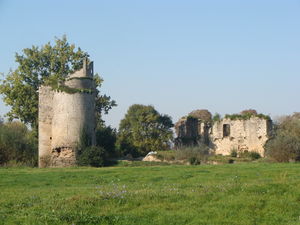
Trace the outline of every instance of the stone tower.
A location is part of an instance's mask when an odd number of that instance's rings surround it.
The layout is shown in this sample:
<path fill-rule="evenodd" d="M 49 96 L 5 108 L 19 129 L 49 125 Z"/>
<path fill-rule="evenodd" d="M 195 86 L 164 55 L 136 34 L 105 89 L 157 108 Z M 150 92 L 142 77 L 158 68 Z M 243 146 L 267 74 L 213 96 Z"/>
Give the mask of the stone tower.
<path fill-rule="evenodd" d="M 95 100 L 96 90 L 93 75 L 93 62 L 89 63 L 86 58 L 83 64 L 83 68 L 68 76 L 63 84 L 55 91 L 49 86 L 41 86 L 39 89 L 39 167 L 59 167 L 72 166 L 76 164 L 76 150 L 83 136 L 87 137 L 90 144 L 95 144 Z"/>

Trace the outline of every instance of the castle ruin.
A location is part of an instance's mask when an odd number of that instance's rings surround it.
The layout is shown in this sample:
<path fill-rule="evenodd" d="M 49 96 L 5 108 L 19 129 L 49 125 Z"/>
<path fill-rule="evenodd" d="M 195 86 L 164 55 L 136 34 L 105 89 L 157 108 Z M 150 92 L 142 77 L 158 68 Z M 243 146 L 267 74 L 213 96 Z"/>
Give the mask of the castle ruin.
<path fill-rule="evenodd" d="M 181 118 L 176 124 L 175 128 L 177 136 L 175 145 L 180 146 L 193 146 L 201 144 L 208 145 L 215 154 L 228 155 L 233 151 L 239 153 L 247 151 L 253 151 L 258 153 L 262 156 L 264 156 L 264 146 L 271 134 L 272 130 L 272 122 L 268 117 L 259 115 L 252 115 L 247 118 L 240 116 L 234 118 L 226 117 L 222 119 L 214 121 L 204 121 L 200 119 L 189 116 Z"/>
<path fill-rule="evenodd" d="M 83 68 L 68 76 L 62 85 L 56 90 L 49 86 L 41 86 L 39 89 L 39 167 L 59 167 L 72 166 L 76 164 L 76 149 L 80 142 L 83 135 L 86 135 L 90 144 L 95 144 L 95 97 L 96 89 L 93 77 L 93 62 L 88 62 L 86 58 L 83 64 Z"/>

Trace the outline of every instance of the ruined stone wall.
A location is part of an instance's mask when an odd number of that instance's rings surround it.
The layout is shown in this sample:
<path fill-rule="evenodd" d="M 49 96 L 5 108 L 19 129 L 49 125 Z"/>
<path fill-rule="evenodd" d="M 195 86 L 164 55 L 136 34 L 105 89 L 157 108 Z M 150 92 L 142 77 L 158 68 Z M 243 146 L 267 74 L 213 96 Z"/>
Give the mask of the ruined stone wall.
<path fill-rule="evenodd" d="M 39 129 L 39 167 L 45 167 L 49 166 L 51 155 L 52 128 L 53 109 L 52 104 L 53 106 L 53 97 L 54 93 L 50 87 L 45 86 L 41 86 L 39 89 L 39 112 L 38 116 L 39 126 L 38 131 Z"/>
<path fill-rule="evenodd" d="M 196 145 L 201 143 L 209 145 L 209 135 L 210 125 L 208 122 L 204 122 L 199 119 L 191 117 L 182 117 L 175 125 L 175 129 L 177 136 L 175 146 L 180 147 L 183 145 L 189 146 Z"/>
<path fill-rule="evenodd" d="M 214 146 L 215 152 L 216 154 L 229 155 L 233 149 L 238 152 L 249 151 L 253 151 L 257 152 L 264 157 L 264 145 L 268 139 L 272 124 L 271 121 L 264 119 L 256 117 L 252 117 L 247 120 L 236 120 L 224 119 L 218 122 L 214 123 L 213 128 L 212 126 L 211 140 Z M 229 128 L 229 134 L 226 134 L 226 127 Z"/>
<path fill-rule="evenodd" d="M 240 119 L 233 120 L 225 118 L 218 122 L 206 122 L 195 119 L 190 119 L 189 117 L 180 119 L 176 124 L 175 129 L 177 134 L 176 143 L 177 147 L 201 144 L 208 145 L 216 154 L 229 155 L 234 149 L 238 152 L 249 151 L 253 151 L 257 152 L 264 157 L 264 146 L 269 137 L 272 130 L 272 121 L 266 119 L 253 116 L 253 117 L 244 120 Z"/>
<path fill-rule="evenodd" d="M 178 137 L 192 138 L 196 138 L 198 135 L 198 119 L 197 119 L 190 117 L 186 117 L 188 118 L 183 118 L 178 121 L 175 126 L 176 126 L 176 132 Z"/>
<path fill-rule="evenodd" d="M 64 85 L 77 90 L 75 93 L 69 93 L 62 91 L 53 91 L 51 87 L 47 87 L 41 86 L 39 89 L 39 167 L 62 167 L 75 165 L 76 161 L 76 150 L 83 136 L 88 137 L 91 145 L 95 145 L 95 99 L 96 91 L 93 79 L 93 63 L 88 64 L 85 62 L 82 69 L 73 74 L 69 75 Z"/>
<path fill-rule="evenodd" d="M 52 149 L 53 162 L 53 166 L 71 165 L 75 164 L 75 151 L 79 144 L 82 136 L 85 135 L 92 138 L 91 140 L 91 144 L 95 144 L 95 139 L 94 98 L 94 94 L 84 93 L 78 93 L 70 94 L 63 92 L 55 92 L 53 100 L 54 103 L 53 108 L 53 119 L 52 124 L 53 134 L 51 147 Z"/>

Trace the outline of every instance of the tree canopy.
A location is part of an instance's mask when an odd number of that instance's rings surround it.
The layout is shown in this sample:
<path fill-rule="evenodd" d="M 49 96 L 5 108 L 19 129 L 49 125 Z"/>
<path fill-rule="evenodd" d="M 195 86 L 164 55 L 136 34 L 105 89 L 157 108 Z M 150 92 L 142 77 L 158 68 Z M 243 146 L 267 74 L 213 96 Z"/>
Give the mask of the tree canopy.
<path fill-rule="evenodd" d="M 144 105 L 136 104 L 129 107 L 124 119 L 120 122 L 118 142 L 119 147 L 124 154 L 130 153 L 135 156 L 140 155 L 144 155 L 151 151 L 163 150 L 168 148 L 173 136 L 172 128 L 173 124 L 170 116 L 161 114 L 155 110 L 154 106 L 146 106 Z"/>
<path fill-rule="evenodd" d="M 275 124 L 274 134 L 272 138 L 268 140 L 265 146 L 267 156 L 278 162 L 300 161 L 300 113 L 298 112 L 290 116 L 286 116 L 280 119 L 279 124 Z"/>
<path fill-rule="evenodd" d="M 9 120 L 18 119 L 27 124 L 31 124 L 32 128 L 36 128 L 38 124 L 38 89 L 40 85 L 64 81 L 67 75 L 76 71 L 82 68 L 84 59 L 89 57 L 88 53 L 83 51 L 79 48 L 76 48 L 74 44 L 69 44 L 65 35 L 61 39 L 56 38 L 54 46 L 49 42 L 41 47 L 35 46 L 23 49 L 21 54 L 16 53 L 15 60 L 18 65 L 16 69 L 9 72 L 0 83 L 0 94 L 3 94 L 5 103 L 11 107 L 10 111 L 7 114 Z M 98 93 L 96 99 L 97 118 L 100 123 L 104 121 L 101 120 L 101 113 L 107 113 L 116 103 L 108 96 Z M 97 73 L 95 76 L 95 82 L 98 88 L 100 87 L 103 81 Z"/>
<path fill-rule="evenodd" d="M 212 119 L 212 114 L 206 109 L 197 109 L 199 110 L 195 110 L 190 113 L 189 114 L 188 116 L 198 119 L 205 121 L 211 121 Z"/>
<path fill-rule="evenodd" d="M 6 164 L 10 162 L 20 164 L 18 165 L 37 166 L 37 142 L 35 137 L 34 132 L 29 130 L 26 125 L 18 121 L 11 122 L 4 122 L 0 123 L 0 166 Z"/>

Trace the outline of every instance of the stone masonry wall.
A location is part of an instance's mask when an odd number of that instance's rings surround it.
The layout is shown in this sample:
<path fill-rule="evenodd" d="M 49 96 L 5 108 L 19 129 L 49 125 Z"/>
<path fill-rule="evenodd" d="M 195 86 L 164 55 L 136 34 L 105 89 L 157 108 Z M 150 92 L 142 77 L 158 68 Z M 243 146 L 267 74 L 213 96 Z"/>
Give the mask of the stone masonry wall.
<path fill-rule="evenodd" d="M 85 61 L 82 69 L 72 74 L 67 78 L 74 78 L 66 81 L 64 85 L 68 86 L 70 88 L 78 88 L 80 92 L 70 93 L 62 91 L 52 91 L 51 87 L 40 86 L 39 90 L 39 167 L 62 167 L 76 165 L 76 150 L 83 136 L 88 137 L 91 145 L 95 145 L 95 99 L 96 91 L 93 79 L 93 64 Z"/>
<path fill-rule="evenodd" d="M 50 87 L 45 86 L 41 86 L 39 89 L 39 119 L 38 117 L 39 123 L 39 167 L 45 167 L 49 166 L 51 154 L 52 129 L 53 108 L 52 106 L 54 93 Z"/>
<path fill-rule="evenodd" d="M 268 139 L 271 124 L 268 120 L 256 117 L 252 117 L 247 120 L 236 120 L 224 119 L 219 122 L 215 123 L 212 128 L 211 139 L 215 147 L 215 154 L 229 155 L 233 149 L 238 152 L 249 151 L 253 151 L 257 152 L 264 157 L 264 145 Z M 224 134 L 224 126 L 229 126 L 229 135 Z"/>
<path fill-rule="evenodd" d="M 62 92 L 57 92 L 54 96 L 53 117 L 52 127 L 53 131 L 52 148 L 55 149 L 63 147 L 68 148 L 75 148 L 79 142 L 83 131 L 84 132 L 93 139 L 93 143 L 95 142 L 95 138 L 93 134 L 95 129 L 94 110 L 94 94 L 84 93 L 78 93 L 70 94 Z"/>
<path fill-rule="evenodd" d="M 216 154 L 229 155 L 234 149 L 238 152 L 249 151 L 253 151 L 257 152 L 264 157 L 264 146 L 269 137 L 272 130 L 272 121 L 254 116 L 246 120 L 233 120 L 225 118 L 218 122 L 211 123 L 207 122 L 203 122 L 200 120 L 189 120 L 189 118 L 181 118 L 175 127 L 177 135 L 177 143 L 189 145 L 202 143 L 208 145 Z M 197 141 L 192 142 L 184 141 L 192 137 Z"/>

